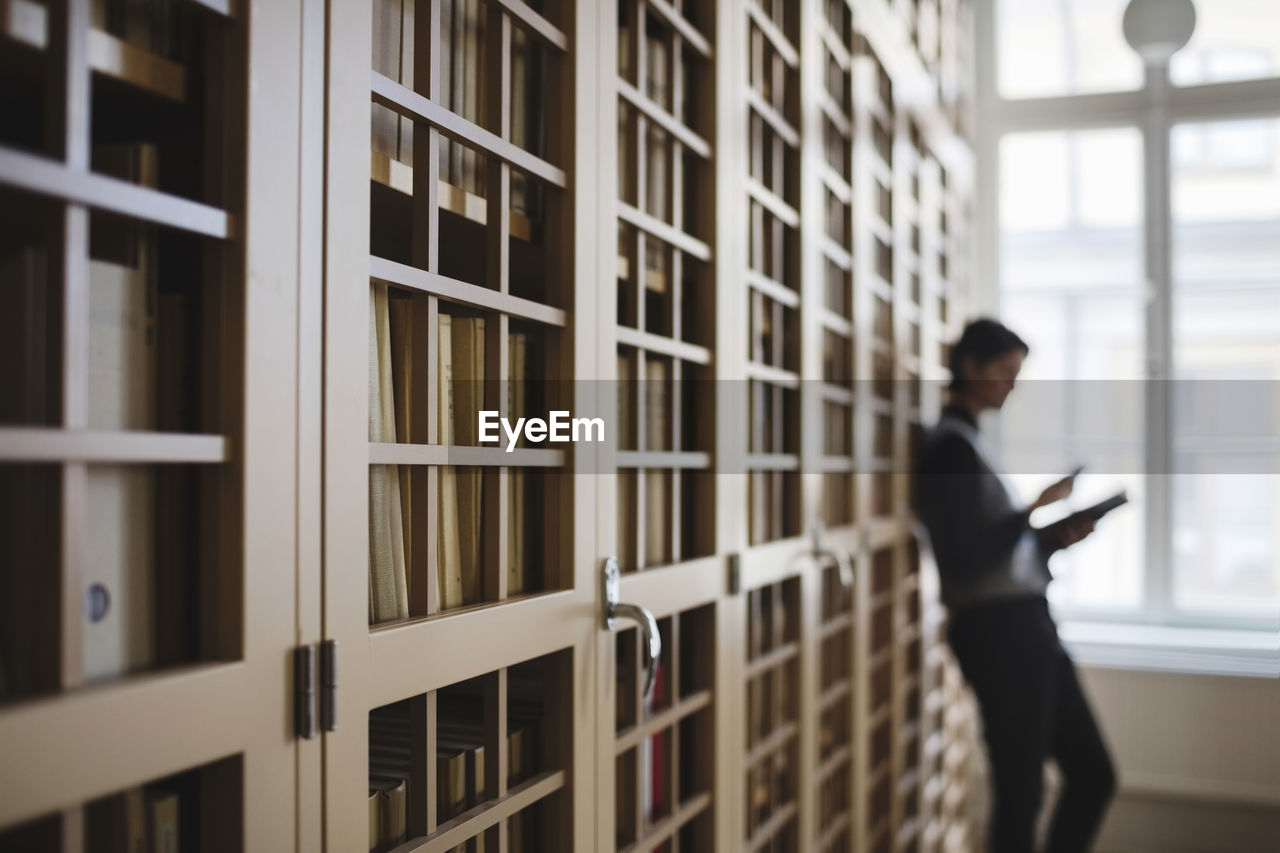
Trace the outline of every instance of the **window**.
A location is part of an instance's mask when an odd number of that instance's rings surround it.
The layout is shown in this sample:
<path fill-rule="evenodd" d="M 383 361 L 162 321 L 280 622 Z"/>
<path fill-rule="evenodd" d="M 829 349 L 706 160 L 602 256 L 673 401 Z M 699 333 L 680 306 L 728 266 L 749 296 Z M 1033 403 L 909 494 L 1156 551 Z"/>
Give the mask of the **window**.
<path fill-rule="evenodd" d="M 1173 607 L 1180 612 L 1255 616 L 1280 611 L 1280 422 L 1280 185 L 1280 162 L 1275 155 L 1280 132 L 1280 119 L 1180 124 L 1173 128 L 1171 146 L 1178 152 L 1188 141 L 1228 135 L 1240 149 L 1260 152 L 1256 171 L 1241 175 L 1231 160 L 1185 163 L 1178 157 L 1172 174 L 1173 258 L 1172 292 L 1174 385 L 1172 515 Z"/>
<path fill-rule="evenodd" d="M 1031 348 L 1016 394 L 1011 397 L 1001 418 L 1000 433 L 1006 468 L 1031 501 L 1052 474 L 1060 476 L 1083 462 L 1090 466 L 1078 481 L 1073 503 L 1083 507 L 1124 486 L 1133 505 L 1109 518 L 1087 542 L 1054 558 L 1059 581 L 1050 587 L 1056 604 L 1113 610 L 1138 608 L 1143 597 L 1142 544 L 1142 397 L 1134 393 L 1143 374 L 1144 287 L 1140 132 L 1130 127 L 1072 132 L 1056 131 L 1006 135 L 1000 144 L 1001 314 L 1010 326 L 1028 338 Z M 1065 513 L 1060 507 L 1044 509 L 1034 520 L 1039 525 Z"/>
<path fill-rule="evenodd" d="M 1280 97 L 1280 3 L 1243 0 L 1197 0 L 1197 32 L 1167 70 L 1174 87 L 1159 93 L 1157 66 L 1145 79 L 1141 63 L 1122 39 L 1121 20 L 1127 0 L 996 0 L 982 21 L 997 46 L 996 98 L 985 99 L 979 127 L 997 143 L 978 147 L 995 158 L 977 169 L 999 211 L 983 223 L 992 268 L 978 278 L 992 289 L 986 307 L 1029 340 L 1032 351 L 997 428 L 1004 465 L 1027 498 L 1080 463 L 1088 464 L 1070 504 L 1078 508 L 1125 487 L 1133 503 L 1105 520 L 1091 539 L 1055 557 L 1051 600 L 1071 620 L 1274 631 L 1280 627 Z M 1180 87 L 1218 83 L 1213 100 Z M 1033 519 L 1040 524 L 1066 513 L 1066 508 L 1049 507 Z M 1099 115 L 1099 100 L 1068 96 L 1114 91 Z M 1231 81 L 1275 77 L 1245 86 Z M 1164 175 L 1149 166 L 1168 161 Z"/>
<path fill-rule="evenodd" d="M 1180 86 L 1246 80 L 1280 75 L 1280 26 L 1275 0 L 1196 0 L 1197 21 L 1194 35 L 1186 47 L 1173 57 L 1170 66 L 1171 81 Z"/>
<path fill-rule="evenodd" d="M 998 93 L 1005 98 L 1027 98 L 1139 89 L 1143 82 L 1142 63 L 1126 44 L 1122 35 L 1121 20 L 1128 0 L 997 0 L 997 32 L 999 67 Z"/>

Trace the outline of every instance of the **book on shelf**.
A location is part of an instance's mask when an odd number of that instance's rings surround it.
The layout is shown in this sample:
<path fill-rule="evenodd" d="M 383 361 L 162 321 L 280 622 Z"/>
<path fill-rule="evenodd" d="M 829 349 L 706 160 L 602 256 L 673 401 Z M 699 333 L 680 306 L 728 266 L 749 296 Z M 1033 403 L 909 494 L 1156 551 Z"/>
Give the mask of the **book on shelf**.
<path fill-rule="evenodd" d="M 483 58 L 481 54 L 483 39 L 484 17 L 481 13 L 479 0 L 456 0 L 463 11 L 461 37 L 457 43 L 461 48 L 461 114 L 463 118 L 476 123 L 483 122 L 480 112 L 481 100 Z M 473 148 L 461 147 L 461 186 L 468 192 L 480 194 L 483 178 L 481 174 L 482 160 Z"/>
<path fill-rule="evenodd" d="M 467 11 L 468 0 L 446 0 L 445 4 L 452 7 L 451 16 L 452 30 L 448 49 L 442 53 L 441 64 L 451 64 L 449 99 L 446 105 L 450 111 L 465 118 L 466 114 L 465 93 L 465 83 L 467 59 L 467 34 L 469 18 Z M 448 140 L 448 182 L 456 186 L 466 188 L 464 160 L 466 152 L 463 146 L 456 141 Z M 446 166 L 442 157 L 441 168 Z"/>
<path fill-rule="evenodd" d="M 196 472 L 187 466 L 165 465 L 155 467 L 156 565 L 164 568 L 155 575 L 155 630 L 156 664 L 161 667 L 192 660 L 195 652 L 195 582 L 188 568 L 193 562 L 194 527 L 196 516 Z M 195 381 L 194 373 L 198 360 L 192 294 L 181 292 L 162 292 L 158 295 L 156 396 L 156 428 L 161 431 L 182 432 L 195 427 L 195 415 L 191 391 Z"/>
<path fill-rule="evenodd" d="M 452 325 L 453 375 L 452 383 L 455 443 L 464 446 L 479 445 L 478 414 L 485 406 L 485 318 L 454 316 Z M 460 560 L 462 604 L 481 602 L 484 594 L 480 519 L 483 512 L 483 471 L 475 466 L 458 470 L 455 477 L 457 493 L 459 554 Z"/>
<path fill-rule="evenodd" d="M 643 472 L 645 479 L 645 565 L 660 565 L 672 559 L 670 473 L 664 470 L 647 470 Z M 645 425 L 646 451 L 661 451 L 671 449 L 671 437 L 670 398 L 673 393 L 670 364 L 662 359 L 645 359 Z"/>
<path fill-rule="evenodd" d="M 370 815 L 371 823 L 369 835 L 375 846 L 371 849 L 388 849 L 405 841 L 407 837 L 407 780 L 400 776 L 388 775 L 381 773 L 374 773 L 370 779 L 371 802 Z"/>
<path fill-rule="evenodd" d="M 645 141 L 646 160 L 646 209 L 652 215 L 664 221 L 668 221 L 670 217 L 669 202 L 671 195 L 671 173 L 668 138 L 665 131 L 649 124 L 647 132 L 648 137 Z"/>
<path fill-rule="evenodd" d="M 408 710 L 405 703 L 373 710 L 369 715 L 369 829 L 370 849 L 386 850 L 404 841 L 407 836 L 407 799 L 412 795 L 411 784 L 412 743 Z"/>
<path fill-rule="evenodd" d="M 374 71 L 401 82 L 400 70 L 402 47 L 403 6 L 413 6 L 400 0 L 375 0 L 372 4 L 372 67 Z M 391 108 L 374 102 L 371 114 L 372 150 L 394 160 L 400 160 L 399 117 Z"/>
<path fill-rule="evenodd" d="M 508 467 L 509 489 L 508 528 L 508 561 L 507 588 L 508 596 L 515 596 L 525 592 L 527 583 L 526 525 L 525 512 L 528 475 L 518 466 Z M 513 423 L 526 416 L 527 384 L 527 359 L 528 339 L 525 333 L 513 332 L 509 335 L 508 356 L 508 417 Z"/>
<path fill-rule="evenodd" d="M 139 786 L 87 804 L 85 816 L 89 830 L 86 834 L 86 853 L 148 853 L 148 806 L 144 789 Z"/>
<path fill-rule="evenodd" d="M 0 422 L 7 424 L 46 422 L 50 413 L 49 364 L 46 330 L 50 322 L 48 298 L 46 253 L 42 247 L 22 246 L 5 250 L 0 260 L 0 365 L 4 378 L 0 385 Z"/>
<path fill-rule="evenodd" d="M 441 607 L 446 609 L 480 601 L 483 596 L 483 577 L 480 520 L 483 507 L 483 472 L 476 468 L 459 470 L 451 466 L 443 466 L 439 477 L 441 525 L 438 539 Z M 439 346 L 440 442 L 446 445 L 478 445 L 477 413 L 484 405 L 484 319 L 440 314 Z"/>
<path fill-rule="evenodd" d="M 369 468 L 369 530 L 370 552 L 369 589 L 370 594 L 369 617 L 371 623 L 408 618 L 408 591 L 399 472 L 395 466 L 372 464 Z M 369 344 L 369 442 L 396 442 L 388 287 L 381 283 L 372 283 L 370 287 Z"/>
<path fill-rule="evenodd" d="M 531 39 L 521 27 L 514 27 L 512 31 L 510 118 L 510 136 L 513 143 L 523 149 L 531 150 L 528 117 L 531 105 L 536 109 L 537 105 L 530 100 L 535 96 L 529 85 L 529 66 L 533 60 Z M 510 203 L 512 211 L 529 214 L 528 184 L 524 172 L 512 169 L 510 185 Z"/>
<path fill-rule="evenodd" d="M 416 0 L 400 0 L 400 30 L 398 62 L 394 76 L 403 86 L 411 91 L 415 91 L 414 68 L 415 44 L 415 16 Z M 413 144 L 414 120 L 407 116 L 398 116 L 398 145 L 401 161 L 413 165 Z M 424 6 L 424 13 L 428 7 Z"/>
<path fill-rule="evenodd" d="M 670 53 L 666 39 L 660 34 L 646 33 L 646 70 L 645 93 L 647 97 L 664 109 L 668 109 L 670 105 L 669 69 Z"/>
<path fill-rule="evenodd" d="M 395 434 L 400 441 L 410 441 L 413 437 L 411 430 L 412 340 L 414 300 L 406 294 L 396 295 L 395 291 L 389 290 L 388 308 Z M 407 575 L 406 589 L 411 597 L 413 576 L 408 570 L 409 556 L 412 552 L 412 509 L 411 476 L 409 470 L 400 470 L 397 477 L 400 496 L 400 516 Z"/>
<path fill-rule="evenodd" d="M 50 382 L 48 292 L 46 255 L 42 247 L 6 244 L 0 251 L 0 425 L 48 423 L 55 394 Z M 34 605 L 46 580 L 41 571 L 15 571 L 6 566 L 0 570 L 0 700 L 41 689 L 40 666 L 31 652 L 51 611 Z M 38 568 L 50 561 L 46 542 L 56 541 L 56 520 L 49 519 L 49 490 L 57 485 L 37 466 L 11 466 L 0 489 L 0 540 L 10 544 L 10 565 Z"/>
<path fill-rule="evenodd" d="M 438 481 L 439 533 L 437 540 L 438 585 L 441 610 L 462 604 L 462 566 L 458 528 L 457 471 L 451 466 L 442 466 L 439 470 Z M 437 402 L 439 443 L 447 447 L 454 444 L 453 346 L 452 342 L 453 316 L 441 313 L 438 318 L 438 397 Z"/>
<path fill-rule="evenodd" d="M 640 765 L 640 784 L 641 814 L 646 825 L 651 825 L 669 812 L 668 794 L 669 788 L 667 757 L 666 753 L 667 731 L 664 729 L 640 741 L 637 755 Z M 661 708 L 665 700 L 664 672 L 661 660 L 656 660 L 653 664 L 657 672 L 652 693 L 644 700 L 645 716 L 649 717 L 655 710 Z"/>
<path fill-rule="evenodd" d="M 153 666 L 155 658 L 154 614 L 156 527 L 155 483 L 150 468 L 133 465 L 100 465 L 87 468 L 87 523 L 89 549 L 95 559 L 86 560 L 83 583 L 87 617 L 83 634 L 83 673 L 89 681 L 121 675 Z M 155 248 L 149 230 L 136 226 L 125 231 L 116 262 L 89 258 L 89 331 L 88 421 L 91 428 L 109 430 L 151 430 L 156 422 L 156 302 Z M 153 146 L 119 146 L 110 154 L 151 168 L 133 173 L 143 184 L 155 184 Z M 100 148 L 96 160 L 109 155 Z"/>
<path fill-rule="evenodd" d="M 178 793 L 160 790 L 147 791 L 146 798 L 149 844 L 151 853 L 181 853 L 180 814 L 180 798 Z"/>
<path fill-rule="evenodd" d="M 522 728 L 510 732 L 508 736 L 508 788 L 513 787 L 524 779 L 526 774 L 523 757 L 525 732 Z M 509 820 L 507 853 L 524 853 L 528 845 L 525 831 L 527 816 L 525 812 L 518 812 Z"/>
<path fill-rule="evenodd" d="M 131 45 L 166 56 L 172 53 L 171 23 L 173 12 L 170 0 L 92 0 L 90 7 L 90 21 L 93 29 L 108 33 L 121 39 Z"/>
<path fill-rule="evenodd" d="M 750 531 L 752 544 L 758 544 L 772 539 L 771 524 L 771 506 L 770 472 L 752 470 L 749 474 Z"/>

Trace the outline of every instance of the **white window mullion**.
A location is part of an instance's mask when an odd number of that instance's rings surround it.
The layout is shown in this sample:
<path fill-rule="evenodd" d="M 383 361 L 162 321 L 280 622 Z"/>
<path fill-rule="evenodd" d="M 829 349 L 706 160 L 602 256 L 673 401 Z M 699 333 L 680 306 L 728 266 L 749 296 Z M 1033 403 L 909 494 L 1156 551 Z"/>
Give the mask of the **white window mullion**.
<path fill-rule="evenodd" d="M 1145 612 L 1149 622 L 1166 624 L 1171 613 L 1172 563 L 1171 429 L 1172 327 L 1170 157 L 1167 68 L 1148 67 L 1145 93 L 1148 98 L 1144 124 L 1144 182 L 1146 253 L 1146 271 L 1148 282 L 1147 316 L 1146 449 L 1147 486 L 1146 507 Z"/>

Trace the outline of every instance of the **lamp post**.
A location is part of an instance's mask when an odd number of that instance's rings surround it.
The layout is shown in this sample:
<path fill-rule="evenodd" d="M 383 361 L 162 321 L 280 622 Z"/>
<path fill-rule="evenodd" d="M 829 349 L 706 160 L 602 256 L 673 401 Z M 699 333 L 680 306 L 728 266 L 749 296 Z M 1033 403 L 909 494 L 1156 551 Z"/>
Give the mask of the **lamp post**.
<path fill-rule="evenodd" d="M 1173 410 L 1169 379 L 1173 379 L 1173 324 L 1170 171 L 1170 120 L 1167 100 L 1169 83 L 1168 68 L 1171 57 L 1191 39 L 1197 18 L 1193 0 L 1131 0 L 1122 18 L 1125 40 L 1144 62 L 1147 99 L 1143 124 L 1144 158 L 1146 309 L 1146 405 L 1147 417 L 1146 470 L 1150 475 L 1171 471 L 1171 421 Z M 1170 593 L 1166 573 L 1155 569 L 1170 564 L 1168 537 L 1173 513 L 1170 488 L 1147 488 L 1146 537 L 1149 549 L 1145 582 L 1151 608 L 1158 619 L 1163 619 L 1169 607 Z"/>

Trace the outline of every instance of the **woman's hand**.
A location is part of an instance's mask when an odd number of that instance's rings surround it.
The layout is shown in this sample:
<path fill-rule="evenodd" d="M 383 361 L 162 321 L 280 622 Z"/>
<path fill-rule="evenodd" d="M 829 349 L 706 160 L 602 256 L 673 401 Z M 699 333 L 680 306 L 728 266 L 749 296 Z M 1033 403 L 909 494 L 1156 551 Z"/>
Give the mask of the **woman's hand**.
<path fill-rule="evenodd" d="M 1038 534 L 1043 542 L 1053 550 L 1060 550 L 1071 546 L 1082 540 L 1094 531 L 1096 524 L 1096 520 L 1090 516 L 1082 513 L 1075 513 L 1059 521 L 1039 529 Z"/>
<path fill-rule="evenodd" d="M 1047 487 L 1029 508 L 1029 512 L 1064 499 L 1070 495 L 1074 487 L 1075 474 L 1063 478 Z"/>

